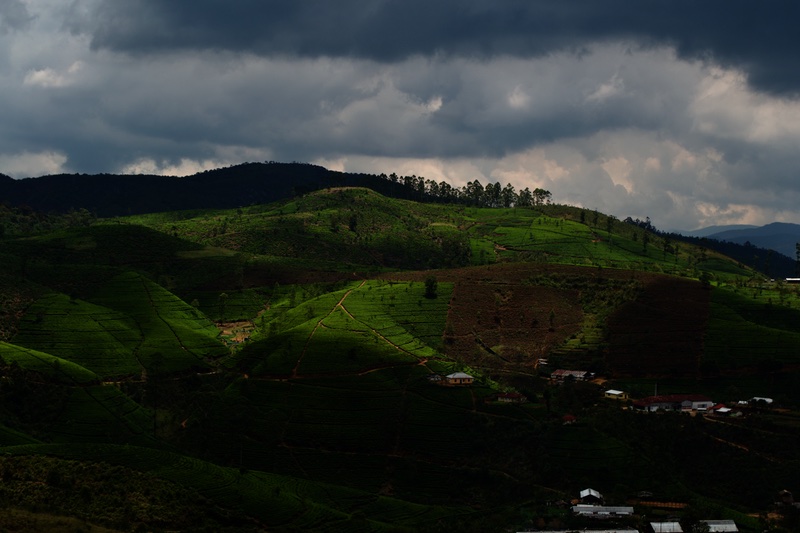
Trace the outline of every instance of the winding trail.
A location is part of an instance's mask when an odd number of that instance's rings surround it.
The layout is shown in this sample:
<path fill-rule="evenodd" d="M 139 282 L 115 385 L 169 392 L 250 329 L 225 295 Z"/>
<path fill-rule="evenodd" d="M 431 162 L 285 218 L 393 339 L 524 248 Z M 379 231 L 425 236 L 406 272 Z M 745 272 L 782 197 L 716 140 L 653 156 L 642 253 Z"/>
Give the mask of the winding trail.
<path fill-rule="evenodd" d="M 323 321 L 336 311 L 338 308 L 342 308 L 348 315 L 352 317 L 348 311 L 344 308 L 343 303 L 346 299 L 355 289 L 349 289 L 335 305 L 331 309 L 326 315 L 318 320 L 314 328 L 307 338 L 305 344 L 296 364 L 292 370 L 291 375 L 293 379 L 298 377 L 298 370 L 307 351 L 309 345 L 314 335 L 319 328 L 324 326 Z M 361 288 L 367 282 L 363 279 L 357 288 Z"/>
<path fill-rule="evenodd" d="M 367 280 L 362 280 L 358 287 L 348 290 L 326 315 L 318 320 L 313 329 L 306 339 L 303 349 L 289 376 L 273 377 L 281 380 L 323 377 L 329 377 L 335 375 L 363 375 L 385 369 L 403 366 L 424 365 L 428 362 L 428 358 L 423 358 L 411 351 L 395 343 L 370 325 L 352 314 L 344 305 L 345 301 L 352 292 L 363 287 Z M 327 328 L 323 321 L 338 309 L 340 309 L 355 322 L 364 326 L 377 338 L 404 354 L 414 357 L 417 361 L 387 363 L 374 366 L 357 372 L 339 373 L 313 374 L 299 375 L 299 369 L 314 335 L 319 328 Z M 261 379 L 270 379 L 263 376 Z"/>

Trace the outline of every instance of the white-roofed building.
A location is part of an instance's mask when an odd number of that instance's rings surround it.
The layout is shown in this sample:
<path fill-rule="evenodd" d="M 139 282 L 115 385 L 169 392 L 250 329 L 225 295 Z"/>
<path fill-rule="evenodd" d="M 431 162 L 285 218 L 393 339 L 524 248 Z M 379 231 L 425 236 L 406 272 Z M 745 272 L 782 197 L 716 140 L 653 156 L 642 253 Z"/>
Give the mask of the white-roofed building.
<path fill-rule="evenodd" d="M 470 375 L 463 372 L 455 372 L 445 376 L 446 383 L 450 385 L 471 385 L 474 381 L 474 377 Z"/>
<path fill-rule="evenodd" d="M 650 522 L 650 526 L 653 533 L 683 533 L 683 530 L 679 522 Z"/>
<path fill-rule="evenodd" d="M 749 400 L 750 405 L 751 404 L 757 405 L 760 404 L 771 405 L 773 404 L 773 400 L 772 398 L 764 397 L 754 397 Z"/>
<path fill-rule="evenodd" d="M 613 506 L 591 505 L 580 504 L 572 507 L 573 513 L 590 518 L 603 519 L 625 516 L 631 516 L 633 513 L 633 507 L 625 506 Z"/>
<path fill-rule="evenodd" d="M 619 400 L 624 400 L 628 399 L 628 395 L 626 392 L 614 389 L 609 389 L 604 392 L 604 397 L 607 398 Z"/>
<path fill-rule="evenodd" d="M 708 525 L 708 531 L 711 533 L 738 533 L 738 528 L 733 520 L 701 520 L 700 522 Z"/>
<path fill-rule="evenodd" d="M 577 381 L 585 381 L 593 378 L 594 374 L 588 371 L 582 370 L 578 370 L 558 369 L 551 373 L 551 378 L 553 381 L 562 382 L 568 379 L 571 379 Z"/>
<path fill-rule="evenodd" d="M 585 504 L 597 504 L 603 502 L 603 498 L 602 494 L 595 490 L 590 488 L 588 488 L 580 491 L 580 501 Z"/>

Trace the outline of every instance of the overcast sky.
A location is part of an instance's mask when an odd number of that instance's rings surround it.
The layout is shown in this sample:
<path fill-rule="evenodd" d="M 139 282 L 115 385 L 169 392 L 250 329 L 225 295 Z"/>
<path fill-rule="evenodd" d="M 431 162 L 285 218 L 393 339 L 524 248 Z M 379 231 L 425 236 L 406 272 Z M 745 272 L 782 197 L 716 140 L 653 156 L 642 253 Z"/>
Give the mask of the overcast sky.
<path fill-rule="evenodd" d="M 648 217 L 661 229 L 692 229 L 715 224 L 800 222 L 800 69 L 800 1 L 759 2 L 727 0 L 0 0 L 0 172 L 18 178 L 65 172 L 186 174 L 232 164 L 265 160 L 313 162 L 336 170 L 422 176 L 460 186 L 471 180 L 550 190 L 556 202 L 583 206 L 619 216 Z"/>

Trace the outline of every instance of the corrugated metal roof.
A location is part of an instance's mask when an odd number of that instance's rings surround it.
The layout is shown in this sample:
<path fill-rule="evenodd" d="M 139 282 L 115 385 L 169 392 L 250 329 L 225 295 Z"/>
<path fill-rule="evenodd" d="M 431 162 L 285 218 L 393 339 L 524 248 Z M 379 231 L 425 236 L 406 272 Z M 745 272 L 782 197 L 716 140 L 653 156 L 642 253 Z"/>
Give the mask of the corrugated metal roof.
<path fill-rule="evenodd" d="M 602 529 L 580 530 L 570 529 L 572 530 L 561 530 L 541 532 L 539 531 L 530 531 L 516 532 L 519 533 L 574 533 L 577 531 L 591 533 L 639 533 L 638 529 Z"/>
<path fill-rule="evenodd" d="M 701 520 L 701 522 L 708 524 L 710 533 L 727 533 L 731 532 L 735 533 L 739 531 L 738 528 L 733 520 Z"/>
<path fill-rule="evenodd" d="M 633 507 L 627 506 L 611 506 L 589 505 L 583 505 L 579 504 L 572 507 L 573 512 L 577 514 L 586 515 L 628 515 L 633 514 Z"/>
<path fill-rule="evenodd" d="M 679 522 L 651 522 L 650 524 L 653 529 L 654 533 L 684 533 Z"/>
<path fill-rule="evenodd" d="M 602 495 L 597 491 L 593 489 L 589 488 L 585 489 L 580 491 L 580 498 L 584 498 L 588 496 L 593 496 L 599 499 L 602 499 Z"/>

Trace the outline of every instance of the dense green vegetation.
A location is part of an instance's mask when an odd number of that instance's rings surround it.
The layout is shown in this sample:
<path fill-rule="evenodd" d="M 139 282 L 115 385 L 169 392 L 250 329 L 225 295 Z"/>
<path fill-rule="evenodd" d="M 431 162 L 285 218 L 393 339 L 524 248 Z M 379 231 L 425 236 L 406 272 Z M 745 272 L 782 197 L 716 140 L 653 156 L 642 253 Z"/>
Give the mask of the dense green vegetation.
<path fill-rule="evenodd" d="M 587 523 L 546 502 L 571 499 L 589 485 L 620 505 L 644 490 L 663 500 L 684 503 L 707 518 L 735 518 L 742 531 L 759 531 L 770 524 L 751 516 L 768 511 L 778 489 L 799 489 L 800 374 L 796 351 L 800 335 L 800 300 L 795 286 L 773 281 L 719 254 L 592 211 L 538 201 L 524 207 L 503 207 L 502 187 L 496 203 L 425 204 L 382 196 L 369 189 L 332 188 L 266 205 L 150 214 L 8 231 L 0 240 L 0 333 L 0 509 L 28 521 L 79 520 L 92 527 L 125 530 L 479 531 L 528 527 L 587 527 Z M 622 388 L 636 398 L 659 392 L 706 394 L 731 406 L 755 396 L 772 397 L 775 405 L 736 407 L 743 415 L 724 419 L 676 413 L 644 415 L 601 396 L 606 387 Z M 595 371 L 598 382 L 551 383 L 549 373 L 558 367 Z M 441 377 L 459 370 L 476 378 L 469 386 L 441 386 Z M 670 512 L 637 505 L 638 521 Z M 506 392 L 522 393 L 525 404 L 499 401 Z"/>

